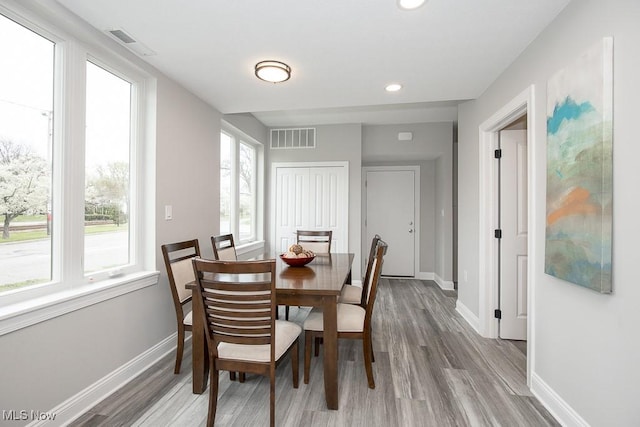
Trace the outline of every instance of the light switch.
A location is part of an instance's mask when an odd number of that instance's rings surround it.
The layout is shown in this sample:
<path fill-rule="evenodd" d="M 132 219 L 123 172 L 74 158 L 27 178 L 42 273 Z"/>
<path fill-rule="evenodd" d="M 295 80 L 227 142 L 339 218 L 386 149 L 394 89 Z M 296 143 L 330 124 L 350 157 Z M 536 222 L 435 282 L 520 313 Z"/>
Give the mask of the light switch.
<path fill-rule="evenodd" d="M 165 220 L 172 220 L 172 206 L 170 205 L 165 205 Z"/>

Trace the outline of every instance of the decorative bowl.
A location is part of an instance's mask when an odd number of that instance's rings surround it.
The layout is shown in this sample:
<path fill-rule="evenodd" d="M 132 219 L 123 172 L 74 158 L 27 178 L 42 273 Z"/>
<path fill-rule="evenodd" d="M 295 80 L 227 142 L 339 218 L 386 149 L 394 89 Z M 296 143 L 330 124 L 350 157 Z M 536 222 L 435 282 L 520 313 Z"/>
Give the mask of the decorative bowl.
<path fill-rule="evenodd" d="M 290 266 L 294 267 L 298 267 L 303 266 L 307 264 L 312 261 L 315 257 L 315 255 L 313 256 L 301 258 L 290 258 L 284 257 L 284 254 L 281 254 L 280 257 L 284 262 Z"/>

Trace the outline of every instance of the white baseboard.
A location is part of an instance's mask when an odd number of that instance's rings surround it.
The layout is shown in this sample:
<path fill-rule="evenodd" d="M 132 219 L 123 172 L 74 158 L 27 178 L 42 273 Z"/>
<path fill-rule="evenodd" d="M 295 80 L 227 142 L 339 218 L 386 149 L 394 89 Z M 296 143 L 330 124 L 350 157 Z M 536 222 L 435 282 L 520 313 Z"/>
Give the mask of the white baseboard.
<path fill-rule="evenodd" d="M 435 273 L 431 272 L 419 272 L 417 279 L 420 280 L 435 280 Z"/>
<path fill-rule="evenodd" d="M 443 280 L 440 276 L 433 272 L 419 272 L 417 278 L 419 280 L 431 280 L 436 282 L 441 289 L 446 290 L 454 290 L 454 285 L 453 281 L 449 281 Z"/>
<path fill-rule="evenodd" d="M 478 334 L 480 334 L 479 329 L 479 318 L 472 312 L 458 299 L 456 302 L 456 310 L 467 322 Z"/>
<path fill-rule="evenodd" d="M 534 396 L 538 399 L 560 424 L 566 427 L 589 427 L 589 424 L 569 405 L 544 381 L 535 373 L 531 374 L 531 390 Z"/>
<path fill-rule="evenodd" d="M 442 279 L 439 275 L 435 274 L 435 278 L 434 279 L 441 289 L 446 290 L 454 290 L 454 283 L 453 281 L 449 281 Z"/>
<path fill-rule="evenodd" d="M 43 426 L 64 426 L 82 415 L 105 398 L 126 384 L 170 352 L 175 352 L 176 347 L 177 333 L 175 333 L 91 385 L 47 412 L 55 415 L 55 420 L 41 421 L 35 421 L 29 424 L 28 427 Z M 186 339 L 190 340 L 191 336 L 187 335 Z"/>

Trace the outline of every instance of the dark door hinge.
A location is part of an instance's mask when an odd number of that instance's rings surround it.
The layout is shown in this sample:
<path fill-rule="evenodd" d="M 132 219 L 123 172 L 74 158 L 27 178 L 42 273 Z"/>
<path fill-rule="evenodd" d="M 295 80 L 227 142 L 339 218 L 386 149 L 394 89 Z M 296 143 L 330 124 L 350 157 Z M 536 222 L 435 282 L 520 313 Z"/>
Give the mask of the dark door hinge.
<path fill-rule="evenodd" d="M 494 309 L 494 317 L 497 319 L 501 319 L 502 314 L 500 309 L 496 309 L 495 311 Z"/>
<path fill-rule="evenodd" d="M 495 150 L 494 151 L 494 158 L 499 159 L 502 157 L 502 151 L 501 149 L 497 149 Z"/>
<path fill-rule="evenodd" d="M 498 239 L 501 239 L 502 237 L 502 231 L 501 229 L 498 229 L 494 230 L 494 237 Z"/>

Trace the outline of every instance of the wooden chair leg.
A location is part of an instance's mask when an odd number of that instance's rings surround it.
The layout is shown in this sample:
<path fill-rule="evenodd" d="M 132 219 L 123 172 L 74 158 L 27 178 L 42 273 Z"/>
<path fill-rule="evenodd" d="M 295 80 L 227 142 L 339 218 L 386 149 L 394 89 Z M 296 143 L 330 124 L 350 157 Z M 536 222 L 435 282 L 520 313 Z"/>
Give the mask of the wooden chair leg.
<path fill-rule="evenodd" d="M 297 338 L 292 347 L 291 352 L 292 373 L 293 381 L 293 387 L 297 389 L 299 385 L 299 344 Z"/>
<path fill-rule="evenodd" d="M 243 372 L 239 372 L 239 381 L 240 383 L 244 383 L 246 378 L 245 373 Z"/>
<path fill-rule="evenodd" d="M 375 358 L 372 343 L 372 338 L 370 339 L 371 347 L 371 359 L 374 364 L 375 362 Z M 373 335 L 372 330 L 369 335 L 370 335 L 371 338 Z"/>
<path fill-rule="evenodd" d="M 178 327 L 177 342 L 176 359 L 174 371 L 174 374 L 179 374 L 181 369 L 181 363 L 183 355 L 184 347 L 184 343 L 185 333 L 184 328 Z"/>
<path fill-rule="evenodd" d="M 272 364 L 270 372 L 270 427 L 275 427 L 275 366 Z"/>
<path fill-rule="evenodd" d="M 217 406 L 218 388 L 218 379 L 219 373 L 214 364 L 212 360 L 209 366 L 211 366 L 209 386 L 210 390 L 209 399 L 209 404 L 207 422 L 207 427 L 213 427 L 215 422 L 215 418 Z"/>
<path fill-rule="evenodd" d="M 230 381 L 235 381 L 236 379 L 236 372 L 234 371 L 229 371 L 229 375 Z"/>
<path fill-rule="evenodd" d="M 311 331 L 307 330 L 305 333 L 305 339 L 304 362 L 304 383 L 307 384 L 309 383 L 310 359 L 311 359 L 311 346 L 313 335 Z"/>
<path fill-rule="evenodd" d="M 372 368 L 372 351 L 371 336 L 365 332 L 363 339 L 363 347 L 364 361 L 365 367 L 368 383 L 369 388 L 374 389 L 375 385 Z"/>
<path fill-rule="evenodd" d="M 322 342 L 322 337 L 318 336 L 316 336 L 314 340 L 314 357 L 318 357 L 319 355 L 319 349 Z"/>
<path fill-rule="evenodd" d="M 285 306 L 285 320 L 289 320 L 289 311 L 290 307 L 289 306 Z"/>

